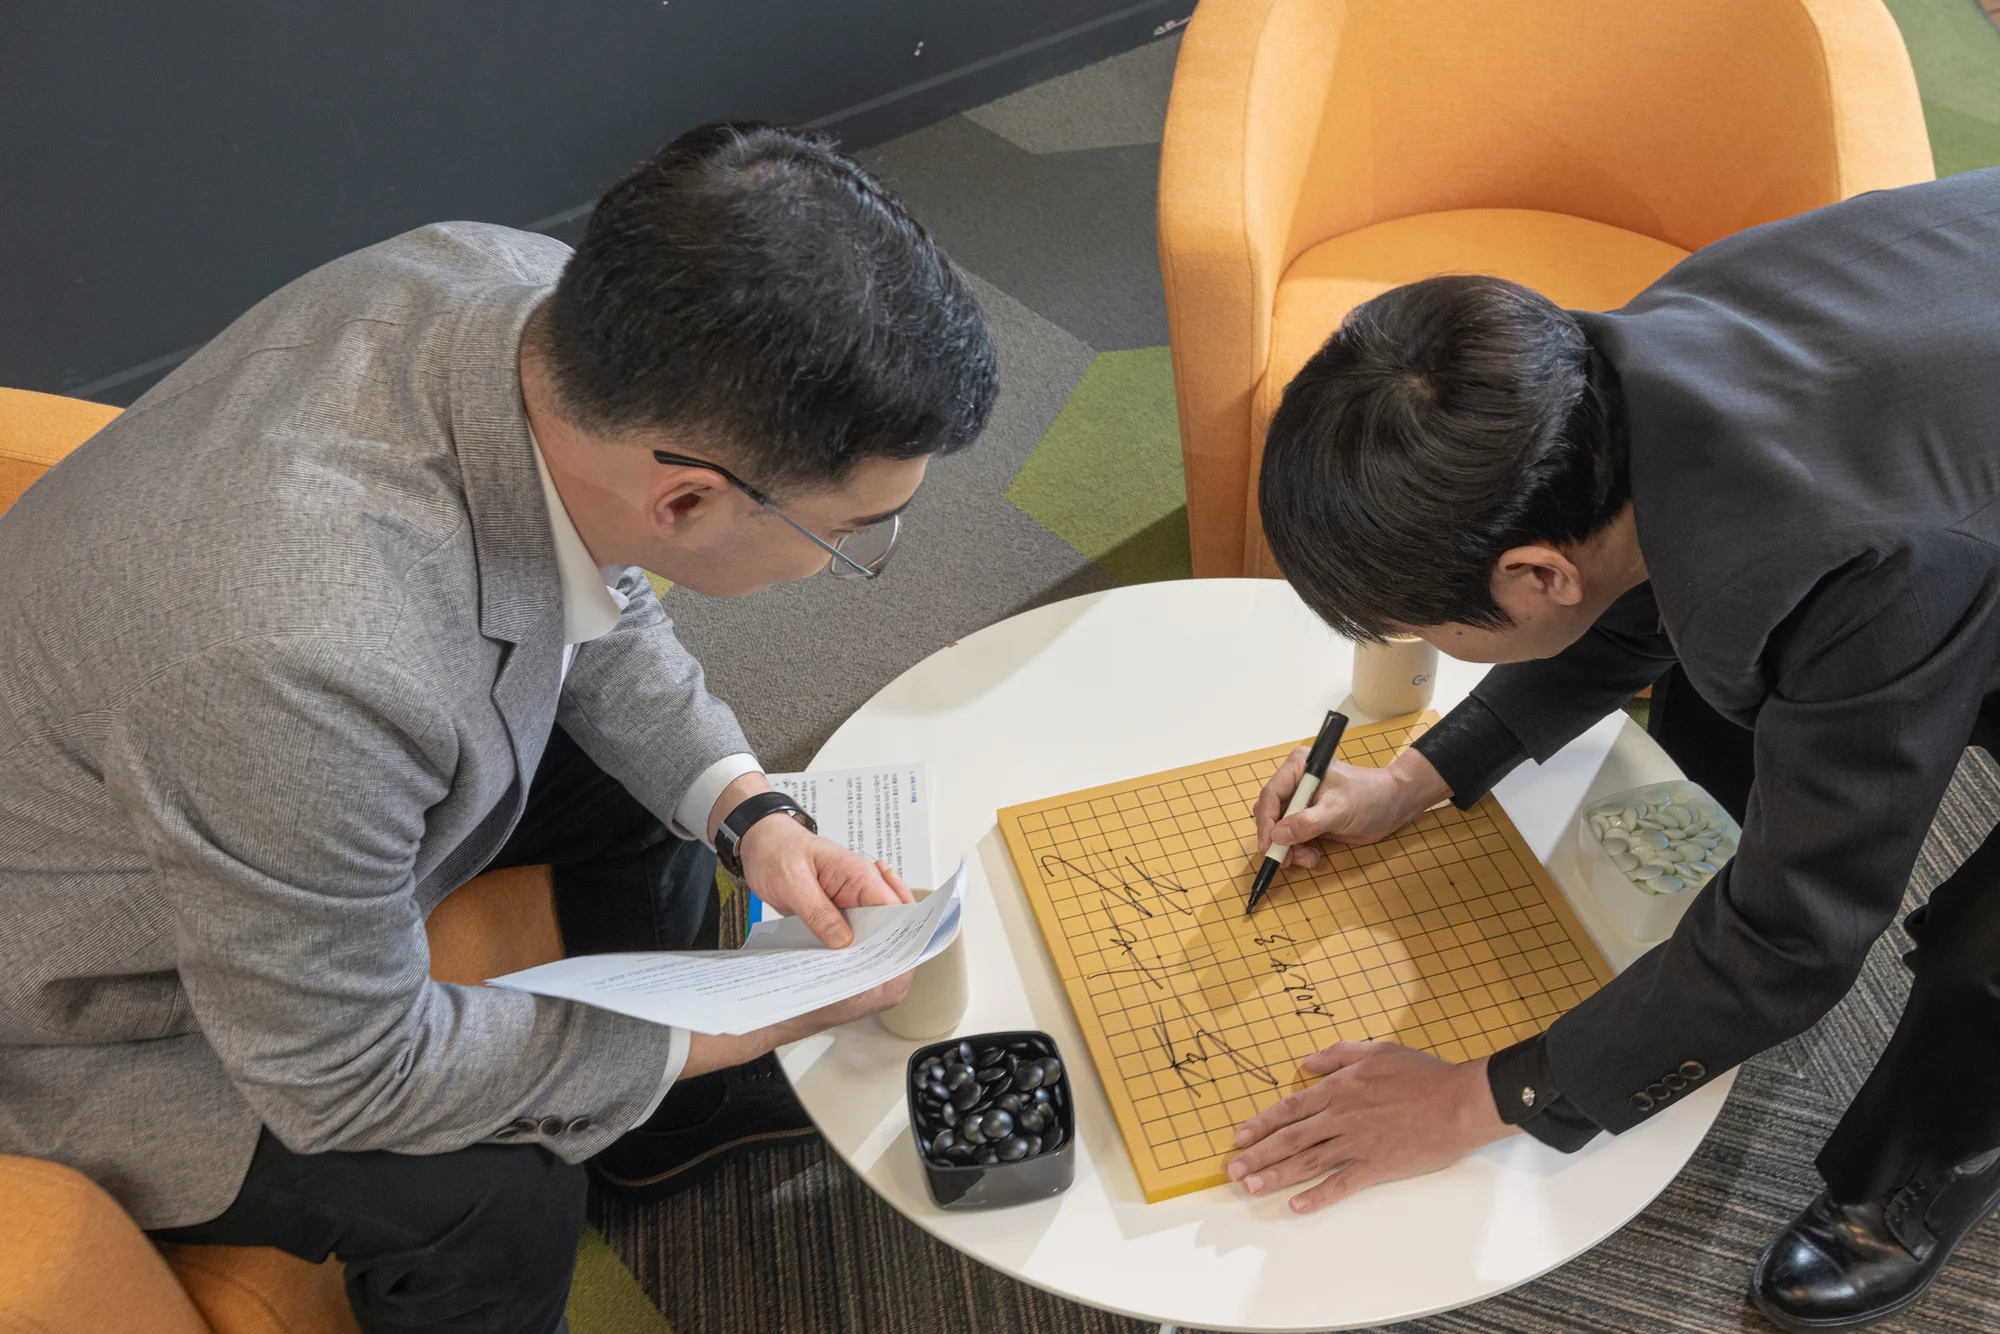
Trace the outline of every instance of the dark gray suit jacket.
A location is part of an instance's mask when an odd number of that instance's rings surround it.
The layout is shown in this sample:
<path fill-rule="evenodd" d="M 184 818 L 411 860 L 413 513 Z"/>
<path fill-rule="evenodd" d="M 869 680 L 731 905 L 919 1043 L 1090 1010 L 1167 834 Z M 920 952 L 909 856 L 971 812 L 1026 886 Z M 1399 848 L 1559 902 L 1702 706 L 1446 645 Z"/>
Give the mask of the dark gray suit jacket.
<path fill-rule="evenodd" d="M 1757 774 L 1738 855 L 1693 902 L 1675 934 L 1537 1038 L 1493 1058 L 1501 1114 L 1563 1148 L 1630 1127 L 1671 1101 L 1645 1092 L 1688 1061 L 1716 1073 L 1809 1027 L 1848 990 L 1870 945 L 1891 922 L 1936 806 L 1982 711 L 2000 705 L 2000 272 L 2000 168 L 1858 198 L 1736 235 L 1695 253 L 1619 311 L 1578 315 L 1621 379 L 1630 434 L 1632 503 L 1651 582 L 1625 597 L 1580 641 L 1554 659 L 1498 667 L 1421 747 L 1466 804 L 1524 758 L 1543 760 L 1678 661 L 1698 692 L 1722 714 L 1753 730 Z M 1515 1083 L 1538 1089 L 1532 1108 L 1515 1099 Z"/>

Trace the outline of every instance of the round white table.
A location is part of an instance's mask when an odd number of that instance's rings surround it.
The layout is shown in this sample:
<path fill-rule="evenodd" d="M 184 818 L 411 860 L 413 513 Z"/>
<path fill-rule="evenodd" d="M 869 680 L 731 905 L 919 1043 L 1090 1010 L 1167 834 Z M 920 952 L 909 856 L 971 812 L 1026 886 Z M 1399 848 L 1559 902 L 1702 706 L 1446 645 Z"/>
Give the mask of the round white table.
<path fill-rule="evenodd" d="M 1072 1059 L 1079 1139 L 1074 1186 L 1046 1202 L 982 1213 L 945 1213 L 929 1200 L 907 1123 L 901 1073 L 914 1043 L 895 1038 L 871 1018 L 794 1045 L 782 1057 L 800 1097 L 835 1151 L 896 1209 L 948 1244 L 1013 1277 L 1053 1293 L 1140 1319 L 1207 1330 L 1308 1331 L 1365 1327 L 1462 1306 L 1519 1285 L 1575 1257 L 1627 1222 L 1675 1177 L 1711 1125 L 1735 1077 L 1719 1077 L 1635 1130 L 1567 1156 L 1516 1135 L 1430 1176 L 1374 1188 L 1308 1218 L 1230 1185 L 1147 1204 L 995 822 L 997 808 L 1310 735 L 1322 713 L 1348 696 L 1351 650 L 1276 580 L 1204 580 L 1143 585 L 1077 598 L 1019 615 L 937 652 L 883 689 L 839 730 L 813 760 L 817 769 L 927 760 L 934 778 L 938 875 L 967 850 L 971 867 L 964 914 L 971 1001 L 957 1032 L 1045 1029 Z M 1608 926 L 1573 860 L 1573 822 L 1582 803 L 1601 794 L 1679 776 L 1674 764 L 1621 713 L 1601 723 L 1543 766 L 1525 765 L 1497 788 L 1498 797 L 1616 969 L 1646 949 Z M 1446 659 L 1440 668 L 1435 708 L 1449 710 L 1486 670 Z"/>

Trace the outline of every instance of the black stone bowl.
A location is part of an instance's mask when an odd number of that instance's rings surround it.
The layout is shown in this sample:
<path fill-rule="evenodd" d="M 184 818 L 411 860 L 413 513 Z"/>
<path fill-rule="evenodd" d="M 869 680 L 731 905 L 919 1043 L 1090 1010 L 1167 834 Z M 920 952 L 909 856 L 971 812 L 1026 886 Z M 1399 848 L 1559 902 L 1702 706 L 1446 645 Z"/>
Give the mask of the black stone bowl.
<path fill-rule="evenodd" d="M 914 1142 L 934 1202 L 944 1210 L 978 1210 L 1012 1206 L 1056 1195 L 1067 1189 L 1074 1179 L 1075 1115 L 1068 1068 L 1052 1038 L 1037 1030 L 980 1034 L 927 1045 L 911 1055 L 906 1071 L 906 1094 Z M 949 1098 L 940 1100 L 923 1072 L 935 1061 L 956 1064 L 961 1046 L 971 1049 L 978 1096 L 961 1109 Z M 1014 1122 L 1004 1135 L 971 1146 L 970 1161 L 964 1152 L 965 1122 L 977 1116 L 983 1130 L 996 1110 Z M 998 1050 L 1004 1059 L 984 1069 L 1007 1069 L 1007 1080 L 980 1079 L 977 1057 Z M 1038 1076 L 1056 1061 L 1059 1074 L 1046 1085 Z M 939 1131 L 951 1131 L 943 1152 L 937 1150 Z M 1036 1075 L 1021 1073 L 1023 1063 L 1037 1066 Z M 1010 1093 L 1016 1101 L 999 1106 Z"/>

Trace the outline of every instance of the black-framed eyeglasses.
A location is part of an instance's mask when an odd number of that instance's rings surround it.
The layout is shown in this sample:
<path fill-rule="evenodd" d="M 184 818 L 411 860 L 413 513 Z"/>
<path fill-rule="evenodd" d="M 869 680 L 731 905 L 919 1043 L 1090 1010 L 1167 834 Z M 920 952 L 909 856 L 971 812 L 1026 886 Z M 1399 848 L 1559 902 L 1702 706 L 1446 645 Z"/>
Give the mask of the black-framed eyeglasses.
<path fill-rule="evenodd" d="M 890 516 L 830 543 L 786 513 L 760 490 L 719 465 L 702 459 L 656 450 L 652 452 L 657 462 L 667 465 L 697 467 L 715 472 L 759 506 L 775 515 L 829 554 L 827 572 L 837 578 L 874 579 L 882 572 L 900 537 L 901 514 Z"/>

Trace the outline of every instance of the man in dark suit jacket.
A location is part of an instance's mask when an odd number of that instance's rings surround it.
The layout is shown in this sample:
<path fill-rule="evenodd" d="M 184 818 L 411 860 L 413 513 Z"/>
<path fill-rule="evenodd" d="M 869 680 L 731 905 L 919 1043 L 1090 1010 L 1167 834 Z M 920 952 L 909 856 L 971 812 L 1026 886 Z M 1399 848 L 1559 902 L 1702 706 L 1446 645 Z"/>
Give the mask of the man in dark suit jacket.
<path fill-rule="evenodd" d="M 1274 777 L 1257 810 L 1265 842 L 1376 839 L 1445 795 L 1467 806 L 1524 759 L 1542 760 L 1655 681 L 1656 732 L 1677 760 L 1742 819 L 1742 846 L 1663 943 L 1536 1038 L 1460 1067 L 1386 1044 L 1343 1044 L 1311 1058 L 1327 1079 L 1246 1124 L 1234 1176 L 1264 1192 L 1340 1168 L 1293 1204 L 1304 1211 L 1372 1182 L 1432 1169 L 1499 1135 L 1524 1131 L 1566 1151 L 1640 1123 L 1695 1085 L 1809 1027 L 1848 990 L 1872 942 L 1891 925 L 1923 837 L 1964 747 L 1987 744 L 2000 699 L 2000 169 L 1858 198 L 1727 238 L 1694 255 L 1616 313 L 1568 312 L 1497 278 L 1437 278 L 1395 290 L 1357 309 L 1289 388 L 1270 432 L 1259 486 L 1264 526 L 1284 574 L 1329 624 L 1360 639 L 1415 631 L 1456 657 L 1499 664 L 1465 702 L 1387 771 L 1343 770 L 1299 816 L 1277 819 L 1298 780 L 1296 759 Z M 1828 1189 L 1767 1250 L 1751 1286 L 1757 1305 L 1786 1328 L 1842 1328 L 1913 1301 L 2000 1193 L 2000 838 L 1992 838 L 1908 920 L 1914 987 L 1898 1031 L 1817 1160 Z"/>

